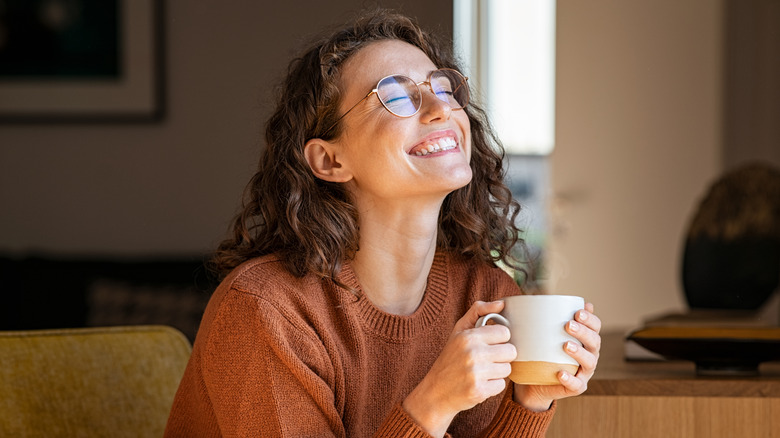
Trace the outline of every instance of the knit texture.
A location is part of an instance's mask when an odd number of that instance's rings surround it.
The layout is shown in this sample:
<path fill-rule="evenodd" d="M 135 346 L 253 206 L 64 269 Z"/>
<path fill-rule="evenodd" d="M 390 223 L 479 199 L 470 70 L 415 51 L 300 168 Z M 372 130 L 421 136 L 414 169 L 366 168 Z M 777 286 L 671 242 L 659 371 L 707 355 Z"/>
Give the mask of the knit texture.
<path fill-rule="evenodd" d="M 348 263 L 339 275 L 339 281 L 357 290 L 355 294 L 323 278 L 291 276 L 273 255 L 246 262 L 227 277 L 214 293 L 204 314 L 190 360 L 176 396 L 166 430 L 166 437 L 268 436 L 275 437 L 429 437 L 400 406 L 403 400 L 427 373 L 445 345 L 453 327 L 477 299 L 487 301 L 521 293 L 511 278 L 498 268 L 465 260 L 454 254 L 439 252 L 435 257 L 421 305 L 411 316 L 391 315 L 375 307 L 362 293 L 355 275 Z M 509 390 L 457 415 L 448 431 L 451 437 L 543 437 L 555 408 L 543 413 L 530 412 L 512 401 L 510 384 Z"/>

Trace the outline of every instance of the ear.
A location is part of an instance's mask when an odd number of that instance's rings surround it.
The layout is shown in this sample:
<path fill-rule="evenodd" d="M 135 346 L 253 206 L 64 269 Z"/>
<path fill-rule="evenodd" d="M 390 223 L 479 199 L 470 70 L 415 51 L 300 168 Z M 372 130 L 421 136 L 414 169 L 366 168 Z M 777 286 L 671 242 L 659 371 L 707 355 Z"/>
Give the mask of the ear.
<path fill-rule="evenodd" d="M 351 175 L 341 161 L 341 150 L 339 146 L 333 143 L 317 138 L 308 140 L 304 146 L 304 155 L 313 173 L 316 177 L 329 182 L 346 182 L 353 178 Z"/>

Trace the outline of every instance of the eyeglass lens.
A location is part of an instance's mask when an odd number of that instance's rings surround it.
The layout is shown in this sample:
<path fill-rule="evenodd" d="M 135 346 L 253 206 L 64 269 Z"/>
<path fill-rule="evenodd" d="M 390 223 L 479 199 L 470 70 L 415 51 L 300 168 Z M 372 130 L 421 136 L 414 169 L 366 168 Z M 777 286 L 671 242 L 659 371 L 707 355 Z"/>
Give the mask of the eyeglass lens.
<path fill-rule="evenodd" d="M 377 88 L 377 93 L 380 100 L 390 112 L 402 117 L 413 116 L 419 109 L 422 102 L 422 97 L 420 88 L 412 79 L 401 75 L 395 75 L 384 78 L 380 81 Z M 433 72 L 430 78 L 430 86 L 437 98 L 449 104 L 454 109 L 464 108 L 469 100 L 468 87 L 465 83 L 465 78 L 454 70 L 442 69 Z"/>

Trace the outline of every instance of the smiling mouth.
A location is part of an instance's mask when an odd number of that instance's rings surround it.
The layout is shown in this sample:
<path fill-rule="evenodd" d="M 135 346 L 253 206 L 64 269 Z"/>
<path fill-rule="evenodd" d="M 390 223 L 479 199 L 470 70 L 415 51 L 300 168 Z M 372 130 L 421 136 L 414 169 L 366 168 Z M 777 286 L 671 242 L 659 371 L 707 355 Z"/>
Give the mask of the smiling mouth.
<path fill-rule="evenodd" d="M 435 153 L 453 149 L 457 147 L 457 143 L 455 139 L 451 137 L 442 137 L 437 139 L 425 142 L 415 147 L 409 151 L 409 155 L 423 156 Z"/>

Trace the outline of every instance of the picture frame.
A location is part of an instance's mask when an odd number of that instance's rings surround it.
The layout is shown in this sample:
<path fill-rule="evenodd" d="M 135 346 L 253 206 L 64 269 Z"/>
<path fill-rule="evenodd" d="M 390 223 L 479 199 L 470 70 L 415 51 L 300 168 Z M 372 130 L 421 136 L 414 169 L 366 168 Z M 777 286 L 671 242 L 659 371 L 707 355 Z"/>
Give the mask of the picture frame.
<path fill-rule="evenodd" d="M 44 14 L 51 24 L 61 26 L 76 9 L 61 9 L 76 5 L 80 14 L 90 5 L 97 9 L 105 9 L 106 2 L 110 3 L 113 28 L 109 28 L 101 20 L 100 31 L 89 29 L 68 41 L 77 40 L 83 46 L 91 47 L 89 42 L 83 43 L 84 39 L 95 38 L 94 45 L 104 46 L 114 44 L 115 48 L 91 56 L 106 65 L 106 59 L 113 63 L 108 71 L 89 71 L 90 62 L 83 62 L 84 56 L 80 51 L 67 68 L 40 68 L 46 61 L 45 56 L 47 52 L 23 45 L 37 42 L 35 38 L 18 38 L 20 46 L 16 51 L 21 62 L 2 64 L 4 57 L 0 60 L 0 123 L 91 122 L 154 122 L 162 119 L 164 111 L 163 0 L 106 0 L 80 1 L 60 0 L 60 10 L 34 11 L 39 16 Z M 37 3 L 42 9 L 53 4 L 35 0 L 22 0 L 26 9 Z M 19 23 L 18 18 L 5 16 L 9 23 Z M 58 53 L 57 62 L 62 62 L 63 55 Z"/>

